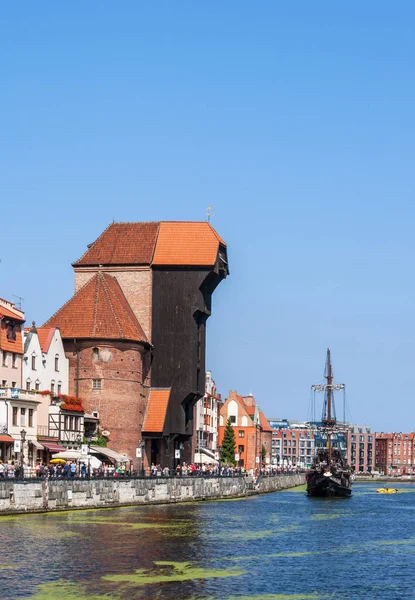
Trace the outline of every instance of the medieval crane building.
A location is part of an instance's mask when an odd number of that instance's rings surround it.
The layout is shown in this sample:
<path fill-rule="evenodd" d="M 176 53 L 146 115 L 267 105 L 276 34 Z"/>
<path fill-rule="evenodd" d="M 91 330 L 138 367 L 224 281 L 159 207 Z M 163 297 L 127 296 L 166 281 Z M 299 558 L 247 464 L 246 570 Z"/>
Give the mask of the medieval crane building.
<path fill-rule="evenodd" d="M 208 222 L 140 222 L 136 223 L 112 223 L 73 265 L 75 276 L 75 295 L 47 321 L 45 325 L 59 327 L 70 366 L 69 392 L 83 398 L 86 411 L 99 416 L 101 431 L 107 435 L 109 448 L 133 458 L 138 454 L 135 449 L 142 448 L 144 466 L 154 462 L 173 466 L 178 459 L 191 462 L 194 404 L 204 394 L 206 323 L 211 313 L 212 294 L 217 286 L 229 273 L 226 244 Z"/>

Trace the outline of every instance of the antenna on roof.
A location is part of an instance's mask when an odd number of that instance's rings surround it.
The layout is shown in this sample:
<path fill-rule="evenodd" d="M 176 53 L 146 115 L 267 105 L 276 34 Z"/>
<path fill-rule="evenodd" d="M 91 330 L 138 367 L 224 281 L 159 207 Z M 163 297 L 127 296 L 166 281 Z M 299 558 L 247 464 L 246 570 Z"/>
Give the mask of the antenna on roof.
<path fill-rule="evenodd" d="M 209 205 L 206 210 L 207 212 L 207 221 L 210 222 L 211 217 L 215 215 L 214 214 L 212 211 L 213 207 L 213 205 Z"/>
<path fill-rule="evenodd" d="M 22 308 L 22 302 L 24 302 L 24 298 L 14 294 L 11 295 L 19 300 L 18 301 L 16 304 L 18 309 L 21 310 Z"/>

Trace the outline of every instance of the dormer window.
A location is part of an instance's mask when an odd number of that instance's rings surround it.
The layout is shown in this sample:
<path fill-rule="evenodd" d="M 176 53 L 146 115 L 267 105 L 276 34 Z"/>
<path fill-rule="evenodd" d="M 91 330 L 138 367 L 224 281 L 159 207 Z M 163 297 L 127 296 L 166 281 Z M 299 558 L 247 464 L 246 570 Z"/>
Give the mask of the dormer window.
<path fill-rule="evenodd" d="M 7 323 L 7 331 L 6 336 L 8 340 L 15 341 L 16 339 L 16 334 L 15 327 L 14 323 L 8 322 Z"/>

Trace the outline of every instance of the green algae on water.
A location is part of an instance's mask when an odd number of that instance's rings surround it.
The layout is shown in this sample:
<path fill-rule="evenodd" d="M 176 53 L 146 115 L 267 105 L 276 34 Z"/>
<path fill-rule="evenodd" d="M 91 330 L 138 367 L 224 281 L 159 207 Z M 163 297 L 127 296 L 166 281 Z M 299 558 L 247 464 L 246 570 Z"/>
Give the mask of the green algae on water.
<path fill-rule="evenodd" d="M 216 534 L 212 534 L 210 538 L 229 540 L 229 539 L 242 540 L 261 539 L 267 537 L 269 537 L 279 532 L 273 530 L 251 531 L 245 531 L 241 530 L 243 531 L 231 532 L 227 531 L 222 533 Z"/>
<path fill-rule="evenodd" d="M 115 593 L 100 595 L 88 593 L 84 587 L 76 583 L 66 581 L 61 579 L 59 581 L 42 584 L 38 587 L 34 595 L 27 597 L 33 600 L 108 600 L 106 599 L 116 600 L 120 598 L 119 594 L 113 594 Z"/>
<path fill-rule="evenodd" d="M 158 583 L 180 582 L 197 579 L 224 578 L 243 575 L 247 572 L 234 569 L 211 569 L 191 566 L 191 563 L 187 562 L 156 561 L 154 564 L 162 568 L 156 572 L 143 569 L 139 569 L 130 574 L 119 574 L 102 576 L 102 580 L 126 584 L 130 586 L 141 586 Z"/>
<path fill-rule="evenodd" d="M 304 484 L 290 488 L 286 488 L 278 491 L 285 493 L 287 492 L 291 493 L 295 492 L 296 493 L 305 493 L 307 488 L 307 484 Z"/>
<path fill-rule="evenodd" d="M 331 520 L 345 517 L 352 516 L 351 513 L 321 513 L 319 514 L 315 514 L 311 516 L 311 520 L 318 521 Z"/>

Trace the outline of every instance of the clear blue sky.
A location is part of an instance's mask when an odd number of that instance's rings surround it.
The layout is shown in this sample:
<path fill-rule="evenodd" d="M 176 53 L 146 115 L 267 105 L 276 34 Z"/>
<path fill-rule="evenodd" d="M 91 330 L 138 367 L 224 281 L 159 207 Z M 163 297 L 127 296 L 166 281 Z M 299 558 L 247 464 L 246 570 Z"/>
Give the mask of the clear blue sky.
<path fill-rule="evenodd" d="M 307 419 L 311 384 L 322 379 L 326 347 L 332 347 L 335 377 L 347 384 L 350 409 L 354 422 L 371 424 L 375 430 L 415 430 L 414 224 L 415 6 L 414 2 L 259 2 L 211 0 L 207 2 L 19 2 L 1 6 L 0 183 L 1 213 L 0 296 L 14 300 L 12 294 L 22 295 L 28 321 L 44 322 L 73 292 L 72 263 L 112 220 L 202 220 L 207 206 L 214 204 L 213 224 L 228 243 L 231 275 L 217 290 L 208 329 L 208 364 L 221 391 L 253 392 L 267 415 Z"/>

